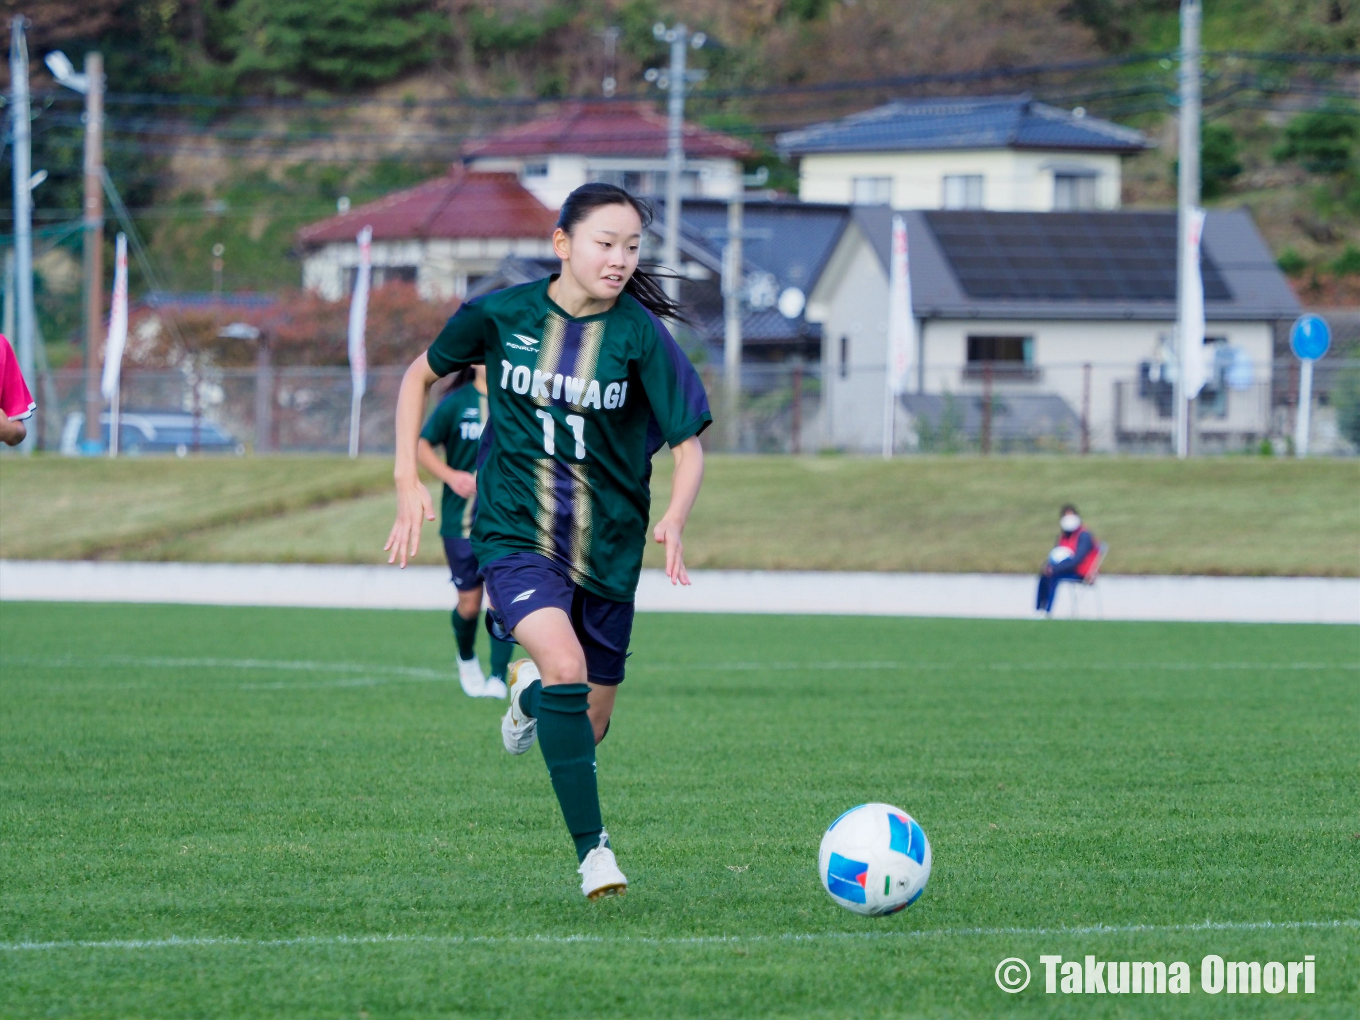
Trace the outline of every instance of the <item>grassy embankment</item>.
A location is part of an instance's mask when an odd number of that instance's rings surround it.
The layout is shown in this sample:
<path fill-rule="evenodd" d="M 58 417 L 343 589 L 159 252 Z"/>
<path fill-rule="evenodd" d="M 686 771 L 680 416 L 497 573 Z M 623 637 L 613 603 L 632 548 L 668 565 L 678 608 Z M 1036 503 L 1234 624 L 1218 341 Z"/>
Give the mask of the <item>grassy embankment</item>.
<path fill-rule="evenodd" d="M 1299 462 L 1228 458 L 1178 463 L 1170 460 L 1014 458 L 914 458 L 891 463 L 855 458 L 739 458 L 710 456 L 707 481 L 686 536 L 687 560 L 693 567 L 740 568 L 1030 572 L 1053 538 L 1058 504 L 1076 501 L 1100 538 L 1111 543 L 1107 571 L 1128 573 L 1355 576 L 1360 573 L 1360 463 L 1338 461 Z M 379 562 L 392 513 L 389 461 L 377 458 L 284 458 L 84 461 L 6 458 L 0 465 L 0 557 L 217 561 Z M 654 513 L 660 513 L 669 487 L 670 458 L 658 457 Z M 443 563 L 435 528 L 429 525 L 418 563 Z M 657 550 L 648 549 L 648 565 L 658 564 Z"/>

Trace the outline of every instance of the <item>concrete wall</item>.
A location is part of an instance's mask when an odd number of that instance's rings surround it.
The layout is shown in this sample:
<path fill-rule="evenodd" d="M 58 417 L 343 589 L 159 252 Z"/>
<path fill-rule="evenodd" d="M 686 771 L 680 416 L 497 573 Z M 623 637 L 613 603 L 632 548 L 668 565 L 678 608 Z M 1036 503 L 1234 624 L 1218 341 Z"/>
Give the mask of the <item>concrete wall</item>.
<path fill-rule="evenodd" d="M 1119 209 L 1121 188 L 1121 164 L 1118 155 L 998 149 L 919 152 L 817 154 L 801 157 L 799 196 L 805 201 L 851 203 L 854 177 L 892 177 L 891 205 L 900 209 L 934 209 L 943 208 L 945 175 L 978 174 L 983 175 L 983 208 L 999 211 L 1051 211 L 1054 203 L 1054 173 L 1079 169 L 1096 173 L 1096 209 Z"/>
<path fill-rule="evenodd" d="M 374 268 L 416 268 L 416 286 L 425 300 L 446 300 L 464 295 L 470 278 L 492 273 L 507 255 L 530 257 L 552 257 L 551 239 L 530 238 L 466 238 L 374 242 L 370 253 Z M 303 287 L 317 292 L 329 300 L 338 300 L 348 293 L 351 271 L 359 264 L 358 244 L 353 242 L 327 244 L 310 252 L 303 258 Z"/>
<path fill-rule="evenodd" d="M 822 377 L 822 406 L 811 430 L 823 445 L 854 450 L 876 450 L 882 442 L 887 328 L 887 278 L 880 262 L 852 226 L 832 257 L 812 297 L 825 300 L 809 302 L 806 314 L 809 320 L 823 324 Z M 841 365 L 842 337 L 848 357 Z"/>

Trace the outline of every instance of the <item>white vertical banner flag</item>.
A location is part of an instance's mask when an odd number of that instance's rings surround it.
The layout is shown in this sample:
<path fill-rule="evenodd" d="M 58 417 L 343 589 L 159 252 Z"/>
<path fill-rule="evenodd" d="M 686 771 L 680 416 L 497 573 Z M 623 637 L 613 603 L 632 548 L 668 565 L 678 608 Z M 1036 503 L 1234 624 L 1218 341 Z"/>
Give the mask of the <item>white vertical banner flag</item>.
<path fill-rule="evenodd" d="M 894 215 L 892 225 L 889 282 L 889 296 L 883 453 L 886 458 L 892 455 L 895 443 L 895 400 L 905 391 L 915 343 L 915 323 L 912 305 L 907 234 L 904 218 L 900 215 Z"/>
<path fill-rule="evenodd" d="M 350 457 L 357 457 L 359 450 L 360 411 L 362 398 L 366 390 L 367 361 L 365 339 L 366 321 L 371 275 L 371 246 L 372 226 L 365 226 L 356 237 L 359 248 L 359 262 L 352 294 L 348 330 L 348 351 L 352 381 L 352 394 L 349 451 Z"/>
<path fill-rule="evenodd" d="M 1186 257 L 1183 261 L 1182 292 L 1184 296 L 1184 318 L 1181 324 L 1183 335 L 1178 337 L 1183 400 L 1195 399 L 1205 384 L 1207 376 L 1205 360 L 1205 316 L 1203 283 L 1201 267 L 1201 239 L 1205 216 L 1205 209 L 1193 207 L 1186 218 Z"/>
<path fill-rule="evenodd" d="M 125 233 L 119 232 L 116 237 L 115 262 L 115 272 L 101 386 L 102 395 L 111 403 L 111 413 L 109 454 L 116 457 L 118 450 L 119 428 L 119 407 L 121 364 L 125 348 L 128 328 L 128 290 L 127 239 Z"/>

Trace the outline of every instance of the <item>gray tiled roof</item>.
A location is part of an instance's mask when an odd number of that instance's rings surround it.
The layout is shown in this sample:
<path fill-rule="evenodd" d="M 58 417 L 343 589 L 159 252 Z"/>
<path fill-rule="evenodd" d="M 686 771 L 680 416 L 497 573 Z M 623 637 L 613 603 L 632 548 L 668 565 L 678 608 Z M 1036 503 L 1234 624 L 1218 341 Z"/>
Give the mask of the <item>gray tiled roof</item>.
<path fill-rule="evenodd" d="M 778 148 L 786 157 L 818 153 L 958 149 L 1017 148 L 1072 150 L 1134 153 L 1150 145 L 1142 133 L 1096 117 L 1082 116 L 1037 101 L 1027 94 L 1011 96 L 971 97 L 897 101 L 836 120 L 779 135 Z"/>
<path fill-rule="evenodd" d="M 903 212 L 908 234 L 913 305 L 917 315 L 935 318 L 977 318 L 1116 319 L 1174 321 L 1175 214 L 1174 210 L 1063 213 L 967 212 L 967 226 L 975 242 L 970 246 L 958 246 L 942 225 L 958 226 L 956 214 L 915 211 Z M 1203 256 L 1218 284 L 1209 287 L 1211 274 L 1206 270 L 1206 316 L 1211 320 L 1257 321 L 1294 318 L 1301 307 L 1246 210 L 1209 210 L 1204 230 Z M 893 210 L 883 207 L 855 207 L 853 218 L 885 269 L 888 265 Z M 1054 287 L 1066 277 L 1093 279 L 1101 286 Z M 1149 276 L 1148 260 L 1159 262 L 1163 272 Z M 983 288 L 976 282 L 984 277 L 990 282 Z"/>
<path fill-rule="evenodd" d="M 845 205 L 812 203 L 789 199 L 749 199 L 744 203 L 743 220 L 743 259 L 746 272 L 763 271 L 773 274 L 780 288 L 795 286 L 810 292 L 830 256 L 848 220 L 848 209 Z M 708 249 L 719 267 L 727 226 L 727 201 L 712 199 L 686 199 L 682 206 L 682 230 L 694 241 Z"/>

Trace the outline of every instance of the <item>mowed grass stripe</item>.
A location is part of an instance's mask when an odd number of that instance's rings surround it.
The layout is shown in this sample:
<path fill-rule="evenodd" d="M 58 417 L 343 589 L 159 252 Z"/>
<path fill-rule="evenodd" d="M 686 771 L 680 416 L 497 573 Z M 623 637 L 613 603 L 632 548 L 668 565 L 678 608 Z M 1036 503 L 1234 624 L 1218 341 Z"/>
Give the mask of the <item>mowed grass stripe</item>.
<path fill-rule="evenodd" d="M 467 700 L 453 682 L 447 614 L 198 607 L 26 605 L 0 605 L 0 943 L 97 943 L 4 955 L 0 992 L 6 1016 L 547 1016 L 994 1016 L 1001 1007 L 991 971 L 1003 956 L 1099 952 L 1111 959 L 1297 959 L 1319 953 L 1319 988 L 1308 1014 L 1348 1018 L 1360 992 L 1360 874 L 1355 820 L 1358 628 L 644 615 L 599 770 L 606 820 L 633 888 L 621 901 L 586 904 L 540 755 L 511 758 L 499 746 L 500 703 Z M 832 905 L 815 876 L 816 849 L 826 824 L 848 806 L 872 799 L 897 803 L 921 819 L 935 849 L 935 870 L 925 898 L 895 919 L 861 919 Z M 1221 1002 L 1195 995 L 1171 1003 L 1121 1002 L 1125 1015 L 1210 1016 Z M 1029 993 L 1003 1008 L 1049 1016 L 1057 1007 Z M 173 952 L 109 950 L 103 943 L 165 943 Z M 349 689 L 310 684 L 391 679 Z"/>
<path fill-rule="evenodd" d="M 995 928 L 898 930 L 857 932 L 787 933 L 775 935 L 730 935 L 675 937 L 576 935 L 559 936 L 377 935 L 344 935 L 267 939 L 246 939 L 230 937 L 188 937 L 184 938 L 0 943 L 0 952 L 39 952 L 77 949 L 114 950 L 149 950 L 200 947 L 284 948 L 298 946 L 358 946 L 409 943 L 455 946 L 485 944 L 536 944 L 559 945 L 613 943 L 675 946 L 780 942 L 812 942 L 829 939 L 986 938 L 1013 936 L 1047 936 L 1120 935 L 1149 933 L 1289 931 L 1360 928 L 1360 918 L 1321 921 L 1206 922 L 1175 925 L 1095 925 L 1049 928 Z"/>
<path fill-rule="evenodd" d="M 149 669 L 166 670 L 198 669 L 230 671 L 246 671 L 372 673 L 419 679 L 449 679 L 450 671 L 424 667 L 404 667 L 378 663 L 204 658 L 170 658 L 113 656 L 97 658 L 0 656 L 0 668 L 7 666 L 52 669 L 79 668 L 83 670 Z M 893 661 L 770 661 L 662 663 L 650 662 L 630 664 L 631 671 L 664 671 L 679 670 L 712 672 L 791 671 L 920 671 L 959 670 L 957 662 Z M 1360 662 L 1093 662 L 1081 664 L 1083 670 L 1102 672 L 1134 670 L 1161 671 L 1189 671 L 1212 670 L 1254 671 L 1278 669 L 1309 671 L 1318 670 L 1360 670 Z M 1027 663 L 993 662 L 968 666 L 1003 672 L 1049 672 L 1070 667 L 1070 663 L 1056 661 Z"/>

